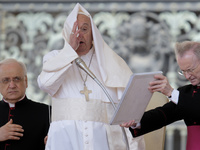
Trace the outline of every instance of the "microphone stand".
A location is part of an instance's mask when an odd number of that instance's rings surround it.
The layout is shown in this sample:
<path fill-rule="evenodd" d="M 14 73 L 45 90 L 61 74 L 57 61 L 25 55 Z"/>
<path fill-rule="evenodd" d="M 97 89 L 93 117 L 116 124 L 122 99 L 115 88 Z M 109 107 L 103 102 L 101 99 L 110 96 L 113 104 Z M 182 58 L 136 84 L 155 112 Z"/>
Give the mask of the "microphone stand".
<path fill-rule="evenodd" d="M 75 59 L 75 61 L 78 67 L 85 71 L 96 83 L 100 86 L 106 95 L 110 102 L 111 102 L 114 109 L 115 111 L 116 109 L 116 107 L 113 100 L 106 89 L 103 85 L 90 70 L 86 65 L 84 61 L 79 57 L 80 58 Z M 128 150 L 130 150 L 128 140 L 124 127 L 121 127 L 123 133 L 123 137 L 124 136 L 127 149 Z"/>

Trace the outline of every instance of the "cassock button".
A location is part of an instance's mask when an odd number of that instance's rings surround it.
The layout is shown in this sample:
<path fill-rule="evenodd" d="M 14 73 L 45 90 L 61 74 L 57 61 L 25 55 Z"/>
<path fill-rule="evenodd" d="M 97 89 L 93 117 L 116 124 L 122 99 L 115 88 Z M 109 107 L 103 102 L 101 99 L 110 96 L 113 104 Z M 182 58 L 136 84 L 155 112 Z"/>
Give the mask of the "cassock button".
<path fill-rule="evenodd" d="M 85 144 L 88 144 L 90 142 L 86 141 Z"/>
<path fill-rule="evenodd" d="M 88 137 L 88 134 L 84 135 L 87 137 Z"/>
<path fill-rule="evenodd" d="M 11 114 L 9 116 L 11 117 L 15 116 Z"/>
<path fill-rule="evenodd" d="M 196 122 L 193 123 L 196 124 Z"/>
<path fill-rule="evenodd" d="M 85 131 L 86 130 L 89 128 L 85 127 Z"/>

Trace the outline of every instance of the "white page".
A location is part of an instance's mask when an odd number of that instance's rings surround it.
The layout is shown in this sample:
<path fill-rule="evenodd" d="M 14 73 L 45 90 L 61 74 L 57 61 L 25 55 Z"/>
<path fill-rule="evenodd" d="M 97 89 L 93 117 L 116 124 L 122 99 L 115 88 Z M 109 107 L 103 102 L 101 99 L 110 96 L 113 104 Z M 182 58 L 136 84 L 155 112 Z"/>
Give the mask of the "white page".
<path fill-rule="evenodd" d="M 136 73 L 131 76 L 128 83 L 126 88 L 125 89 L 119 104 L 118 105 L 116 110 L 110 122 L 111 125 L 121 124 L 122 123 L 127 122 L 131 120 L 135 120 L 136 123 L 140 121 L 149 102 L 151 98 L 153 93 L 152 93 L 148 90 L 149 84 L 151 81 L 155 80 L 154 77 L 155 74 L 162 74 L 162 71 L 156 71 L 156 72 Z"/>

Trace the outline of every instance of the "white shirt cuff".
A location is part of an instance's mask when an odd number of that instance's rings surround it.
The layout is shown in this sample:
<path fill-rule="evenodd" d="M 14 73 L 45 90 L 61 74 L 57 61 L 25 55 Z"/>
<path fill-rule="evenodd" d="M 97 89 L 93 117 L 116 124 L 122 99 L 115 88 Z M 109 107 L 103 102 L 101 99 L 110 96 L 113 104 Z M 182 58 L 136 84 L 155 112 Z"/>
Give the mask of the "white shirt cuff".
<path fill-rule="evenodd" d="M 137 123 L 136 126 L 131 126 L 132 129 L 140 128 L 141 124 L 142 123 Z"/>
<path fill-rule="evenodd" d="M 175 89 L 174 89 L 171 94 L 172 95 L 168 97 L 169 100 L 176 104 L 178 104 L 179 91 Z"/>

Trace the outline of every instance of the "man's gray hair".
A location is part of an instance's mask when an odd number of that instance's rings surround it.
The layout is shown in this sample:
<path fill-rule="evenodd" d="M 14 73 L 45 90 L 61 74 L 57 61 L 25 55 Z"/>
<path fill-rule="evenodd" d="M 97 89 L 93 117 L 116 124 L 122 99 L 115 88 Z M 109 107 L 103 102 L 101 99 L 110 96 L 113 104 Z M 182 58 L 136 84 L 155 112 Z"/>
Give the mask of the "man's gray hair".
<path fill-rule="evenodd" d="M 185 53 L 185 52 L 189 51 L 193 51 L 195 55 L 196 55 L 199 60 L 200 60 L 200 42 L 190 41 L 186 41 L 182 42 L 177 42 L 175 46 L 175 54 L 177 58 L 178 55 L 182 57 Z"/>
<path fill-rule="evenodd" d="M 5 60 L 0 61 L 0 68 L 1 66 L 2 65 L 12 63 L 18 63 L 22 68 L 24 72 L 24 75 L 27 75 L 27 69 L 25 64 L 21 62 L 16 60 L 17 59 L 9 58 L 7 59 L 3 59 Z"/>

